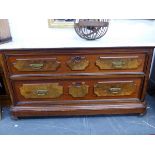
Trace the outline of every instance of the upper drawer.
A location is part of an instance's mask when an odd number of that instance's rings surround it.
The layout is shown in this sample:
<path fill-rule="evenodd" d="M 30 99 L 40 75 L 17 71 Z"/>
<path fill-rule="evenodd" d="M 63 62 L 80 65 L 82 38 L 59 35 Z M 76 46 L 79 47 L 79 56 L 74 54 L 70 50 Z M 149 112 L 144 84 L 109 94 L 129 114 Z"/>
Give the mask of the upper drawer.
<path fill-rule="evenodd" d="M 8 59 L 8 65 L 10 73 L 15 74 L 33 74 L 64 73 L 77 73 L 81 72 L 85 73 L 106 72 L 142 72 L 144 67 L 145 58 L 145 54 L 109 54 L 91 54 L 91 53 L 86 55 L 84 54 L 71 54 L 73 55 L 65 54 L 60 55 L 55 54 L 55 55 L 50 54 L 48 55 L 35 55 L 27 56 L 29 55 L 20 56 L 22 55 L 9 56 Z"/>

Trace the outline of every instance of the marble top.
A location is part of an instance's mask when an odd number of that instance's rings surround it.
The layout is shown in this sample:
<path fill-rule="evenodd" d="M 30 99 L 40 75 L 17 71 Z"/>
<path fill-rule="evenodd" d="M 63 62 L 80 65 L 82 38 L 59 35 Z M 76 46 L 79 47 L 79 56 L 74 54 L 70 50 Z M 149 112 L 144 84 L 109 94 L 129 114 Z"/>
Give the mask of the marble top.
<path fill-rule="evenodd" d="M 110 20 L 110 22 L 108 30 L 106 34 L 101 38 L 97 40 L 90 41 L 80 38 L 76 33 L 74 29 L 75 28 L 48 28 L 48 21 L 46 18 L 45 20 L 31 19 L 11 19 L 9 20 L 10 24 L 10 27 L 13 40 L 11 42 L 3 44 L 0 45 L 0 49 L 14 49 L 45 48 L 73 48 L 96 47 L 151 47 L 155 47 L 155 20 Z"/>

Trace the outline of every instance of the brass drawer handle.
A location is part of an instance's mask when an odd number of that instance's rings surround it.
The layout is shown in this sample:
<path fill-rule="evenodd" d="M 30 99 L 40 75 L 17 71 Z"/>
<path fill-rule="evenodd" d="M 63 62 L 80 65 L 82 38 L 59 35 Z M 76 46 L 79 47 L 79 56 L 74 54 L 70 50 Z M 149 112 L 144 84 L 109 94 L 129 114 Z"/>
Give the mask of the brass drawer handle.
<path fill-rule="evenodd" d="M 29 64 L 30 67 L 34 69 L 40 69 L 45 65 L 42 63 L 38 64 Z"/>
<path fill-rule="evenodd" d="M 119 69 L 123 68 L 123 67 L 125 64 L 125 62 L 121 60 L 116 60 L 118 61 L 112 61 L 112 66 L 117 69 Z"/>
<path fill-rule="evenodd" d="M 48 94 L 48 90 L 36 90 L 35 94 L 39 96 L 44 96 Z"/>
<path fill-rule="evenodd" d="M 117 94 L 120 93 L 120 92 L 122 89 L 118 87 L 119 88 L 111 87 L 113 88 L 109 88 L 109 92 L 113 94 Z"/>

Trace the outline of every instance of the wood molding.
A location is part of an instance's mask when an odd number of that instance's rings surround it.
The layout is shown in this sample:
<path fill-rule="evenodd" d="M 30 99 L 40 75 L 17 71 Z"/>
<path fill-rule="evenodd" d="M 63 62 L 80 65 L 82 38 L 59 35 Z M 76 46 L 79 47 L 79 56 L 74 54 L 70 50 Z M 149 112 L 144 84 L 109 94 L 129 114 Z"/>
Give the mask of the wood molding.
<path fill-rule="evenodd" d="M 12 111 L 12 115 L 16 118 L 17 117 L 39 116 L 62 116 L 79 115 L 77 116 L 84 115 L 95 115 L 114 114 L 141 114 L 145 113 L 146 109 L 146 105 L 145 102 L 141 103 L 142 102 L 136 103 L 138 102 L 133 103 L 135 102 L 127 104 L 126 102 L 125 104 L 121 103 L 122 104 L 114 103 L 95 104 L 83 105 L 84 106 L 78 105 L 59 105 L 51 106 L 47 105 L 37 106 L 13 106 L 11 110 Z"/>

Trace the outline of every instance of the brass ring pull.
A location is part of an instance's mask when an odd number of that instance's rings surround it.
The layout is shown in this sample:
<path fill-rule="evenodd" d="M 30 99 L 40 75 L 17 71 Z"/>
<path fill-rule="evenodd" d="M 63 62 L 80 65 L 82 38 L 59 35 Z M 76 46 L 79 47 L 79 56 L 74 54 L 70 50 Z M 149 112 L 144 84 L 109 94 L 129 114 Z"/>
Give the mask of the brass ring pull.
<path fill-rule="evenodd" d="M 45 65 L 42 63 L 38 64 L 29 64 L 30 67 L 34 69 L 40 69 Z"/>
<path fill-rule="evenodd" d="M 122 89 L 118 87 L 119 88 L 111 87 L 113 88 L 109 88 L 109 92 L 113 94 L 117 94 L 120 93 L 120 92 Z"/>

